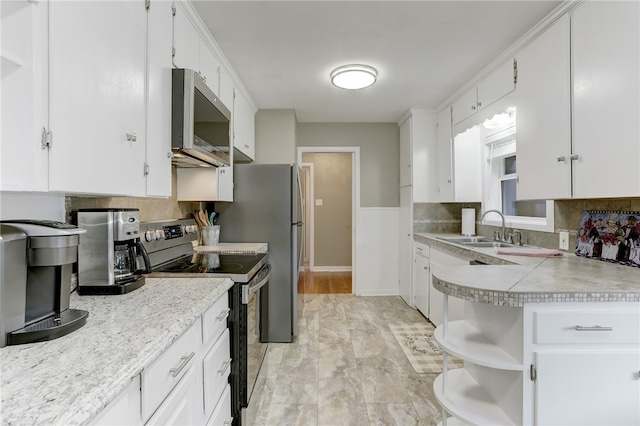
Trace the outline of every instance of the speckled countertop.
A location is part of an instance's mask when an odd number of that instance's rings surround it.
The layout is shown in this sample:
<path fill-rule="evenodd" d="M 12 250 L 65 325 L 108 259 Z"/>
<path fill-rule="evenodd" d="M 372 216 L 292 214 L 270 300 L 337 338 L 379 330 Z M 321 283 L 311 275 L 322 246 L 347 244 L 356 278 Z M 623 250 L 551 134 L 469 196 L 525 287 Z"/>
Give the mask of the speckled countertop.
<path fill-rule="evenodd" d="M 196 252 L 226 254 L 243 254 L 268 253 L 268 243 L 220 243 L 215 246 L 202 246 L 204 245 L 195 246 L 194 249 Z"/>
<path fill-rule="evenodd" d="M 70 307 L 89 311 L 87 322 L 83 327 L 65 336 L 45 342 L 0 348 L 1 392 L 0 420 L 3 425 L 69 425 L 86 424 L 122 391 L 145 368 L 149 366 L 211 306 L 232 287 L 233 281 L 222 278 L 147 278 L 144 286 L 128 294 L 115 296 L 71 296 Z"/>
<path fill-rule="evenodd" d="M 416 241 L 487 264 L 483 266 L 463 266 L 433 271 L 434 286 L 437 290 L 452 296 L 475 302 L 520 307 L 527 303 L 552 302 L 627 302 L 640 303 L 640 269 L 631 267 L 578 257 L 571 253 L 566 253 L 561 257 L 544 258 L 536 257 L 498 255 L 493 248 L 473 248 L 441 240 L 442 234 L 422 234 L 418 233 L 413 235 Z"/>

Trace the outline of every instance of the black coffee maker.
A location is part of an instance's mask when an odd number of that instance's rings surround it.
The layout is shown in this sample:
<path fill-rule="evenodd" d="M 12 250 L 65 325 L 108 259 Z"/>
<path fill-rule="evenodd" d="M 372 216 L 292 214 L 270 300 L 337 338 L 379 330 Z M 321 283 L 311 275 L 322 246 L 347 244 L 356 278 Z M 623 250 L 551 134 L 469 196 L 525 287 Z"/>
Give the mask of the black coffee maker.
<path fill-rule="evenodd" d="M 145 280 L 142 274 L 150 272 L 151 265 L 146 251 L 140 240 L 139 209 L 123 208 L 121 209 L 82 209 L 77 211 L 77 218 L 78 226 L 88 230 L 80 239 L 78 266 L 78 294 L 83 295 L 108 295 L 123 294 L 134 290 L 144 285 Z"/>

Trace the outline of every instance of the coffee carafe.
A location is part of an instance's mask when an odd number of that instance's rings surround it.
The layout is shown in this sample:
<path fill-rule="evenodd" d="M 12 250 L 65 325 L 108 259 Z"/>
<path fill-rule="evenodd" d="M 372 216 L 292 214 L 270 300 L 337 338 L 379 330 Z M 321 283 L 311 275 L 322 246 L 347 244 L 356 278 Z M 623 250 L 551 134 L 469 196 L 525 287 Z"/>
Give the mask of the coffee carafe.
<path fill-rule="evenodd" d="M 80 209 L 77 214 L 78 225 L 88 231 L 80 240 L 78 267 L 78 278 L 79 282 L 78 291 L 79 295 L 96 295 L 123 294 L 134 290 L 144 285 L 144 278 L 142 274 L 150 272 L 150 262 L 146 251 L 140 240 L 140 225 L 138 209 Z"/>

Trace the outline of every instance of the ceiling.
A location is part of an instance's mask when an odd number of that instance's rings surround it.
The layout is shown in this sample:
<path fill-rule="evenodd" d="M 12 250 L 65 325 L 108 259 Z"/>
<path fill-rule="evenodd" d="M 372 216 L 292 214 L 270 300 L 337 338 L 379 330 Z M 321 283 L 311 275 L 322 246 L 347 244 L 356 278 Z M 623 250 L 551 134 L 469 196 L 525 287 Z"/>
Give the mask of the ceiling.
<path fill-rule="evenodd" d="M 259 109 L 294 109 L 298 122 L 397 122 L 409 108 L 436 108 L 562 2 L 558 1 L 525 0 L 509 1 L 283 1 L 203 1 L 193 0 L 193 4 Z M 329 75 L 334 68 L 348 63 L 359 63 L 374 66 L 378 71 L 378 80 L 371 88 L 350 91 L 331 86 Z"/>

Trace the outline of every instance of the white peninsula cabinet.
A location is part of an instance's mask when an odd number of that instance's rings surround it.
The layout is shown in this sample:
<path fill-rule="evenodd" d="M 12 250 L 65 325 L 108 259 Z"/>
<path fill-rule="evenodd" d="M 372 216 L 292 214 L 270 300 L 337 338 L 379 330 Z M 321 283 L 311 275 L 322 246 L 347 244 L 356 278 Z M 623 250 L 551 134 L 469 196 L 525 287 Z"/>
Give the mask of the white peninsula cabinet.
<path fill-rule="evenodd" d="M 637 166 L 640 155 L 640 50 L 640 3 L 633 1 L 619 1 L 609 2 L 585 1 L 561 18 L 518 54 L 517 124 L 518 180 L 518 199 L 594 198 L 628 197 L 640 195 L 640 170 Z"/>
<path fill-rule="evenodd" d="M 525 303 L 522 308 L 483 303 L 467 302 L 464 320 L 452 321 L 437 328 L 435 335 L 445 351 L 464 360 L 464 368 L 451 370 L 439 376 L 433 384 L 436 397 L 446 411 L 457 419 L 470 424 L 491 425 L 634 425 L 640 424 L 640 307 L 637 303 L 617 302 Z"/>

